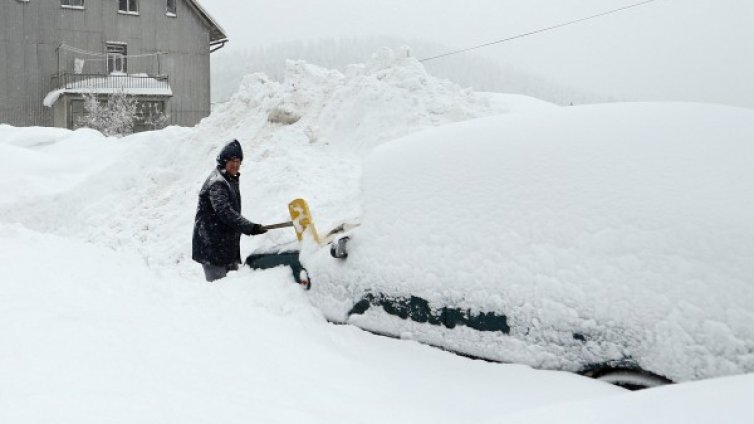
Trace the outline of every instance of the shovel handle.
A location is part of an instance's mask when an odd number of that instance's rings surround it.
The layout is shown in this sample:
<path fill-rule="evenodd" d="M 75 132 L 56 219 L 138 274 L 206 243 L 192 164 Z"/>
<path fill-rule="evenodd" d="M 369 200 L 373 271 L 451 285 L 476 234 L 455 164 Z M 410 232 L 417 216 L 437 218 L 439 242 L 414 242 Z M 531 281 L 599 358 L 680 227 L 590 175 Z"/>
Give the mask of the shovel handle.
<path fill-rule="evenodd" d="M 290 227 L 294 226 L 292 221 L 287 221 L 289 222 L 284 222 L 280 223 L 267 225 L 261 227 L 265 230 L 276 229 Z"/>

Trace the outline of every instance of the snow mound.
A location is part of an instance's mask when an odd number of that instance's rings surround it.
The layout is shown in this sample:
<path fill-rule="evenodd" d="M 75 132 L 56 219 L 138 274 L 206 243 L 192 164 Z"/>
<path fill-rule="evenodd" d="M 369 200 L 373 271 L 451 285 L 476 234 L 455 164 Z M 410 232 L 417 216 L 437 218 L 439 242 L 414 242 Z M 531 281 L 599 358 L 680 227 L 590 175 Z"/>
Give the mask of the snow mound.
<path fill-rule="evenodd" d="M 16 207 L 41 195 L 51 196 L 74 188 L 90 177 L 106 170 L 108 166 L 118 158 L 118 146 L 103 139 L 98 132 L 86 128 L 73 131 L 57 128 L 16 128 L 0 124 L 0 169 L 0 192 L 5 193 L 0 199 L 0 207 L 8 207 L 22 214 L 29 212 L 23 208 L 17 209 Z M 92 160 L 92 154 L 101 156 L 96 160 Z"/>
<path fill-rule="evenodd" d="M 497 103 L 493 106 L 487 97 L 428 74 L 421 63 L 411 55 L 409 49 L 394 51 L 386 48 L 375 54 L 368 63 L 349 66 L 344 73 L 325 69 L 299 61 L 288 61 L 283 82 L 274 82 L 262 74 L 252 74 L 245 77 L 238 92 L 218 112 L 201 123 L 203 127 L 243 129 L 247 133 L 263 137 L 272 132 L 287 138 L 295 138 L 313 143 L 329 144 L 353 151 L 366 152 L 378 144 L 425 128 L 508 111 L 511 106 L 526 100 L 517 99 L 502 105 Z M 283 130 L 282 126 L 294 127 Z"/>
<path fill-rule="evenodd" d="M 754 112 L 745 109 L 693 104 L 615 104 L 554 109 L 551 113 L 501 116 L 460 123 L 423 132 L 380 146 L 366 159 L 363 178 L 364 206 L 362 225 L 353 235 L 347 261 L 337 261 L 320 251 L 304 259 L 315 284 L 314 299 L 333 318 L 341 320 L 353 304 L 370 291 L 395 296 L 415 295 L 428 300 L 433 308 L 449 307 L 507 314 L 512 336 L 482 335 L 478 332 L 446 334 L 426 324 L 429 341 L 485 357 L 562 369 L 631 357 L 647 370 L 657 370 L 677 381 L 754 371 L 754 156 Z M 381 328 L 398 334 L 406 323 L 397 319 Z"/>

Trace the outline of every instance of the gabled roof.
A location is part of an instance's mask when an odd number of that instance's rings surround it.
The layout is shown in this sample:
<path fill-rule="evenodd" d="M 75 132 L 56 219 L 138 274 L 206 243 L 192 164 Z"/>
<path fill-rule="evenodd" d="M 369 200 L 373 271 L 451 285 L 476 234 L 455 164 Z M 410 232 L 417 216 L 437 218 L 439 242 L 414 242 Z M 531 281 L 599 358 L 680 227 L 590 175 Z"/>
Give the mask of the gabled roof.
<path fill-rule="evenodd" d="M 186 0 L 190 7 L 198 14 L 200 18 L 210 29 L 210 45 L 229 40 L 224 30 L 198 2 L 197 0 Z"/>

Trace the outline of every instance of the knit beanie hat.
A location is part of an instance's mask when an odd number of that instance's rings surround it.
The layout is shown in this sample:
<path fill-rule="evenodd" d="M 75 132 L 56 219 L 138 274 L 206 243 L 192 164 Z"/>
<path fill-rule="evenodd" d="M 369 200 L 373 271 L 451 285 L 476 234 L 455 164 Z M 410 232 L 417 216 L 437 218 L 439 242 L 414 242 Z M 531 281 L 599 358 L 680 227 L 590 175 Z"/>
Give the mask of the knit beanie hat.
<path fill-rule="evenodd" d="M 224 166 L 226 162 L 232 158 L 238 158 L 243 162 L 243 153 L 242 148 L 238 140 L 234 139 L 223 147 L 217 157 L 217 163 L 222 166 Z"/>

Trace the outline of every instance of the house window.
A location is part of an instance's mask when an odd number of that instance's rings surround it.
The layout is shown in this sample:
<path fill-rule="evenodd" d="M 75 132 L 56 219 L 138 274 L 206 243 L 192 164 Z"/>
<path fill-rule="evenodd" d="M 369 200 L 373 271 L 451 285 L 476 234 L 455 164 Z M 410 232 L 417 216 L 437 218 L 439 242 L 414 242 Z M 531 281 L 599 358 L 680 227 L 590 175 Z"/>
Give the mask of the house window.
<path fill-rule="evenodd" d="M 84 8 L 84 0 L 61 0 L 61 5 L 62 7 L 75 8 Z"/>
<path fill-rule="evenodd" d="M 177 0 L 167 0 L 166 7 L 166 14 L 173 17 L 177 16 L 176 1 Z"/>
<path fill-rule="evenodd" d="M 107 54 L 107 60 L 108 74 L 116 72 L 117 73 L 127 73 L 127 46 L 124 44 L 106 44 Z"/>
<path fill-rule="evenodd" d="M 167 116 L 165 113 L 165 102 L 161 100 L 150 100 L 144 99 L 138 101 L 137 104 L 136 115 L 134 121 L 134 131 L 136 132 L 160 129 L 167 124 Z"/>
<path fill-rule="evenodd" d="M 136 14 L 138 13 L 138 7 L 137 0 L 119 0 L 119 10 L 120 12 Z"/>

